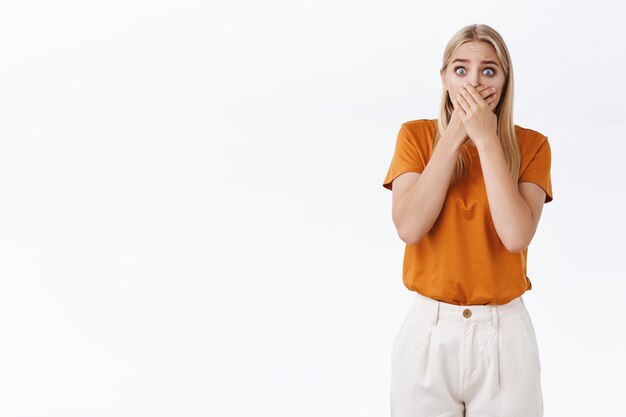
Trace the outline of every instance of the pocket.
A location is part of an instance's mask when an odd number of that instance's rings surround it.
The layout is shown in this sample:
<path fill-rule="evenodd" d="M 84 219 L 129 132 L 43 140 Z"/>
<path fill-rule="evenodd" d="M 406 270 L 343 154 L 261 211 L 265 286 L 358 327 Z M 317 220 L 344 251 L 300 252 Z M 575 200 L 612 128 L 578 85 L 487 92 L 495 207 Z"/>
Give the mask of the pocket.
<path fill-rule="evenodd" d="M 393 352 L 397 344 L 399 339 L 407 326 L 407 322 L 409 321 L 415 310 L 418 306 L 418 299 L 414 298 L 410 304 L 402 322 L 393 340 L 392 345 L 391 351 Z"/>
<path fill-rule="evenodd" d="M 392 360 L 394 357 L 396 362 L 402 363 L 407 361 L 411 361 L 415 354 L 426 345 L 430 338 L 433 323 L 429 315 L 421 305 L 414 305 L 410 310 L 396 336 L 392 346 L 391 352 Z"/>
<path fill-rule="evenodd" d="M 541 366 L 540 359 L 538 343 L 535 330 L 529 313 L 527 309 L 523 315 L 523 320 L 526 331 L 527 338 L 530 344 L 539 370 L 541 370 Z"/>
<path fill-rule="evenodd" d="M 529 313 L 527 312 L 526 311 L 525 317 L 525 321 L 526 321 L 532 335 L 532 339 L 535 345 L 536 347 L 537 345 L 537 341 L 536 334 L 532 320 Z"/>

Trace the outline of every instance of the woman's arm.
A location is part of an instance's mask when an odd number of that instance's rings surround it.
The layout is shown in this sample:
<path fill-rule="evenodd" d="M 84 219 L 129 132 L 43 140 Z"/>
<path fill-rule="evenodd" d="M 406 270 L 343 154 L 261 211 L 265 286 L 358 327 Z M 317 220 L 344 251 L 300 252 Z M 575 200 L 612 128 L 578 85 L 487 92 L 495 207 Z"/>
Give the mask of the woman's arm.
<path fill-rule="evenodd" d="M 394 180 L 392 189 L 393 193 L 392 218 L 400 238 L 407 244 L 416 244 L 425 235 L 429 232 L 439 215 L 445 199 L 461 145 L 459 141 L 451 138 L 446 130 L 440 139 L 422 173 L 406 173 L 399 176 Z"/>
<path fill-rule="evenodd" d="M 479 154 L 490 210 L 494 225 L 500 239 L 509 252 L 520 252 L 529 246 L 537 228 L 545 197 L 545 191 L 539 186 L 533 183 L 522 183 L 518 186 L 510 175 L 498 137 L 496 136 L 483 141 L 477 141 L 477 147 Z"/>

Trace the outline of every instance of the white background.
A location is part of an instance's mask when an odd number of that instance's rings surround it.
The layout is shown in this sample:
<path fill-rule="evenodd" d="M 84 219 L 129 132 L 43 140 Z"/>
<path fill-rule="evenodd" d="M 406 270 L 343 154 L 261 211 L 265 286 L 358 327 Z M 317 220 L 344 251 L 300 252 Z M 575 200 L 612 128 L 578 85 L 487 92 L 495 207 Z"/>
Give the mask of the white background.
<path fill-rule="evenodd" d="M 540 342 L 545 416 L 624 416 L 623 379 L 626 369 L 624 241 L 625 60 L 623 13 L 616 2 L 504 2 L 230 1 L 1 1 L 0 6 L 0 417 L 148 416 L 379 417 L 389 415 L 389 349 L 413 296 L 401 282 L 403 247 L 391 220 L 391 192 L 382 187 L 401 122 L 436 116 L 441 87 L 438 71 L 446 42 L 462 26 L 485 22 L 501 33 L 512 55 L 515 80 L 515 123 L 544 133 L 551 142 L 554 201 L 544 207 L 541 223 L 529 250 L 528 273 L 534 288 L 524 296 Z"/>

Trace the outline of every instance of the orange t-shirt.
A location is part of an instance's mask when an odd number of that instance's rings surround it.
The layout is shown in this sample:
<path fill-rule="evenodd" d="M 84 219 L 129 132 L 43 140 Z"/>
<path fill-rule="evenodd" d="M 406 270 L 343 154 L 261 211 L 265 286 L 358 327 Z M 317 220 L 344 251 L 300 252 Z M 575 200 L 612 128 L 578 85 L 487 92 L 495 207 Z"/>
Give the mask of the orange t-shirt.
<path fill-rule="evenodd" d="M 467 145 L 473 159 L 468 165 L 468 176 L 459 180 L 449 188 L 439 216 L 428 233 L 415 245 L 406 244 L 403 267 L 403 282 L 408 289 L 437 300 L 458 305 L 494 305 L 505 304 L 533 287 L 526 273 L 527 248 L 519 253 L 510 253 L 501 242 L 492 220 L 478 152 L 475 146 Z M 387 189 L 392 190 L 392 181 L 403 172 L 415 172 L 422 173 L 432 154 L 434 137 L 437 127 L 437 119 L 420 119 L 403 123 L 398 134 L 394 154 L 383 185 Z M 514 125 L 521 153 L 521 165 L 519 182 L 530 181 L 542 187 L 546 192 L 545 203 L 552 201 L 550 170 L 551 164 L 551 149 L 547 137 L 533 130 Z"/>

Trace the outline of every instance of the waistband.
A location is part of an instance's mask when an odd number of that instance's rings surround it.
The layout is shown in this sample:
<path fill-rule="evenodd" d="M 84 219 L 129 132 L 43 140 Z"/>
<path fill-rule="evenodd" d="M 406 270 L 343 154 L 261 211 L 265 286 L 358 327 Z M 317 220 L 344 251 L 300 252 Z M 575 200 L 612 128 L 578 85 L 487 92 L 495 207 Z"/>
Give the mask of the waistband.
<path fill-rule="evenodd" d="M 472 305 L 464 306 L 447 303 L 427 297 L 415 291 L 415 298 L 414 302 L 426 310 L 431 316 L 433 321 L 433 325 L 436 325 L 438 320 L 442 320 L 463 321 L 468 323 L 492 320 L 495 328 L 498 328 L 499 320 L 507 316 L 525 311 L 526 309 L 522 294 L 505 304 L 497 305 Z"/>

